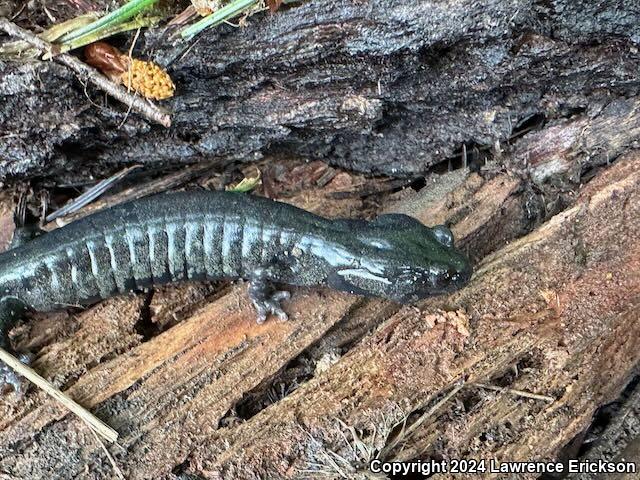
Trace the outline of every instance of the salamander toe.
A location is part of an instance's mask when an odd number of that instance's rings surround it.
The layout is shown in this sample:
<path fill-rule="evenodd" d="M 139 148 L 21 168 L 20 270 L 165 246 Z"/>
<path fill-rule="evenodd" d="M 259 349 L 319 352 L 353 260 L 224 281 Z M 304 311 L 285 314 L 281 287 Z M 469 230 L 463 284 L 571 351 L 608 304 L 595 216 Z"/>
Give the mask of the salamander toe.
<path fill-rule="evenodd" d="M 279 303 L 290 298 L 290 293 L 286 291 L 275 291 L 268 296 L 250 295 L 251 300 L 256 309 L 257 315 L 257 324 L 265 323 L 264 322 L 269 314 L 276 315 L 280 320 L 284 321 L 288 320 L 288 316 Z"/>

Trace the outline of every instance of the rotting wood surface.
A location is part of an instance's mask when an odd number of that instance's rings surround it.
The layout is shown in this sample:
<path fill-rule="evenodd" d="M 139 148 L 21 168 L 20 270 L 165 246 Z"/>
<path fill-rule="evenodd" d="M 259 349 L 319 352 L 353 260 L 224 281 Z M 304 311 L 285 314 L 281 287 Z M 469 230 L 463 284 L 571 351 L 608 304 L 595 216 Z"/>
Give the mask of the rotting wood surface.
<path fill-rule="evenodd" d="M 450 222 L 459 244 L 482 266 L 471 286 L 454 295 L 425 302 L 416 310 L 374 300 L 363 300 L 323 290 L 296 290 L 290 306 L 291 322 L 256 325 L 242 285 L 165 287 L 148 296 L 111 299 L 81 313 L 42 315 L 15 330 L 19 345 L 39 352 L 35 367 L 120 432 L 122 447 L 109 448 L 128 478 L 174 478 L 184 473 L 207 478 L 305 478 L 312 469 L 331 472 L 335 465 L 353 477 L 367 457 L 352 440 L 351 426 L 373 456 L 381 450 L 391 458 L 494 457 L 505 459 L 550 458 L 589 422 L 593 410 L 616 394 L 637 363 L 632 340 L 637 337 L 637 271 L 637 220 L 638 156 L 631 153 L 589 183 L 576 199 L 576 182 L 589 180 L 591 169 L 617 159 L 638 137 L 640 113 L 637 98 L 605 100 L 594 110 L 551 122 L 543 129 L 526 134 L 478 174 L 462 170 L 427 177 L 427 185 L 417 193 L 410 189 L 380 197 L 382 204 L 372 206 L 361 195 L 331 196 L 358 190 L 351 174 L 337 173 L 326 188 L 299 187 L 288 201 L 330 216 L 362 216 L 378 209 L 408 212 L 428 224 Z M 50 478 L 61 472 L 77 478 L 113 478 L 113 468 L 90 432 L 77 420 L 36 391 L 21 402 L 0 399 L 0 470 L 13 478 Z M 552 404 L 466 385 L 438 414 L 418 427 L 407 442 L 383 435 L 399 420 L 413 421 L 464 377 L 468 383 L 481 382 L 556 397 Z M 0 222 L 11 230 L 12 197 L 4 190 L 0 199 Z M 293 177 L 323 175 L 311 164 L 288 173 Z M 465 314 L 443 315 L 438 309 L 450 312 L 463 307 Z M 548 218 L 548 222 L 523 239 L 517 240 Z M 137 187 L 121 192 L 124 196 L 139 193 Z M 398 448 L 387 452 L 389 441 L 398 442 Z M 175 185 L 175 175 L 160 184 Z M 347 460 L 342 464 L 329 450 Z"/>
<path fill-rule="evenodd" d="M 380 301 L 365 300 L 325 290 L 297 290 L 288 307 L 292 321 L 257 325 L 241 284 L 215 295 L 201 285 L 162 289 L 150 301 L 134 296 L 109 300 L 70 319 L 63 314 L 34 323 L 32 328 L 67 328 L 62 339 L 42 349 L 35 367 L 121 433 L 120 447 L 109 448 L 128 478 L 171 478 L 187 472 L 203 478 L 305 478 L 307 470 L 332 470 L 331 450 L 346 460 L 337 467 L 354 475 L 364 466 L 365 455 L 349 444 L 352 426 L 373 455 L 390 443 L 390 428 L 406 417 L 409 423 L 463 378 L 468 384 L 406 441 L 397 438 L 398 448 L 385 453 L 389 458 L 444 457 L 495 457 L 501 459 L 549 458 L 589 423 L 593 410 L 617 394 L 637 363 L 638 303 L 640 293 L 639 256 L 640 157 L 632 152 L 591 181 L 568 210 L 562 211 L 532 233 L 503 247 L 482 262 L 470 286 L 459 292 L 404 308 Z M 19 478 L 49 478 L 62 470 L 78 478 L 112 478 L 112 467 L 86 426 L 39 393 L 35 391 L 19 403 L 5 398 L 0 405 L 0 470 Z M 404 194 L 392 208 L 404 207 L 427 222 L 453 220 L 453 229 L 471 254 L 491 244 L 494 250 L 519 235 L 511 230 L 514 218 L 523 215 L 521 179 L 502 173 L 486 179 L 476 174 L 457 176 L 436 200 L 419 201 L 426 193 Z M 553 397 L 553 404 L 472 386 L 476 381 Z M 148 335 L 140 325 L 146 308 L 168 327 L 156 335 Z M 37 346 L 39 336 L 31 332 L 27 346 Z M 187 310 L 175 296 L 194 302 Z M 291 200 L 305 204 L 309 199 L 303 196 Z M 342 208 L 353 209 L 353 201 L 347 201 Z"/>
<path fill-rule="evenodd" d="M 459 243 L 480 266 L 471 285 L 459 293 L 406 307 L 319 290 L 297 289 L 288 307 L 292 321 L 257 326 L 242 284 L 165 287 L 145 296 L 111 299 L 83 312 L 41 315 L 14 330 L 19 346 L 39 352 L 35 368 L 121 433 L 121 446 L 108 447 L 127 478 L 306 478 L 316 473 L 358 477 L 370 456 L 398 459 L 474 457 L 507 460 L 552 458 L 588 424 L 595 409 L 615 396 L 638 366 L 639 269 L 638 234 L 639 156 L 632 152 L 617 160 L 640 136 L 637 70 L 638 13 L 633 2 L 405 2 L 413 6 L 387 13 L 397 2 L 346 2 L 312 2 L 269 18 L 252 18 L 250 28 L 206 34 L 187 54 L 157 50 L 157 57 L 171 56 L 179 93 L 171 103 L 175 123 L 170 131 L 150 126 L 133 114 L 121 129 L 125 109 L 111 104 L 96 109 L 103 96 L 82 87 L 68 70 L 52 63 L 0 63 L 0 169 L 0 176 L 22 180 L 43 174 L 48 185 L 100 176 L 123 163 L 158 165 L 228 159 L 252 160 L 265 153 L 286 152 L 314 156 L 363 171 L 413 176 L 467 144 L 489 150 L 494 161 L 478 174 L 463 170 L 427 177 L 427 187 L 380 196 L 381 206 L 356 195 L 340 200 L 325 194 L 353 190 L 348 174 L 339 172 L 328 189 L 299 192 L 287 200 L 330 216 L 360 216 L 377 210 L 406 211 L 428 224 L 451 222 Z M 41 393 L 33 391 L 22 401 L 0 398 L 0 478 L 114 478 L 113 468 L 88 428 Z M 0 249 L 11 231 L 12 197 L 0 192 Z M 466 385 L 431 416 L 422 417 L 462 380 Z M 402 421 L 414 427 L 410 439 L 391 428 Z M 516 390 L 554 398 L 553 403 L 517 395 Z M 193 171 L 167 178 L 167 185 L 181 184 Z M 157 47 L 151 35 L 141 43 L 145 54 Z M 616 163 L 578 190 L 604 164 Z M 473 384 L 507 387 L 512 391 L 496 392 Z M 381 41 L 369 43 L 372 30 Z"/>
<path fill-rule="evenodd" d="M 491 255 L 481 264 L 470 286 L 455 294 L 400 309 L 326 371 L 314 377 L 289 396 L 237 426 L 221 429 L 189 456 L 188 470 L 208 478 L 295 478 L 301 470 L 325 470 L 339 476 L 341 469 L 354 476 L 364 459 L 351 436 L 349 426 L 362 433 L 360 440 L 375 453 L 383 448 L 391 427 L 405 418 L 409 423 L 435 399 L 463 378 L 468 383 L 451 402 L 424 423 L 402 447 L 388 453 L 389 458 L 494 458 L 501 460 L 551 459 L 564 444 L 588 425 L 595 408 L 616 396 L 640 361 L 636 340 L 640 332 L 640 247 L 637 241 L 640 228 L 640 156 L 633 154 L 601 175 L 581 193 L 574 207 L 558 215 L 537 230 Z M 553 403 L 521 397 L 510 392 L 497 393 L 473 386 L 476 381 L 553 397 Z M 346 464 L 334 459 L 330 451 L 346 459 Z"/>

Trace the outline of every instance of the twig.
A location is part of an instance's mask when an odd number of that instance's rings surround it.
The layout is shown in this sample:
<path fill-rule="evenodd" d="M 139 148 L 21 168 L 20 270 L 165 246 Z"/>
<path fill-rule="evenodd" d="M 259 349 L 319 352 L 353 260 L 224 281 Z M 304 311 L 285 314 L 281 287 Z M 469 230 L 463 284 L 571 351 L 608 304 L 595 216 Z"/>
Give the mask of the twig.
<path fill-rule="evenodd" d="M 512 394 L 518 396 L 537 400 L 546 401 L 551 403 L 555 402 L 556 399 L 550 396 L 540 395 L 524 391 L 491 385 L 479 383 L 473 383 L 469 385 L 476 387 L 499 392 L 504 392 Z"/>
<path fill-rule="evenodd" d="M 24 364 L 10 354 L 5 349 L 0 348 L 0 360 L 6 364 L 18 373 L 32 382 L 46 393 L 51 396 L 89 425 L 94 431 L 108 441 L 114 443 L 118 438 L 118 432 L 96 417 L 94 415 L 58 389 L 42 377 L 30 367 Z"/>
<path fill-rule="evenodd" d="M 96 440 L 104 452 L 107 458 L 111 464 L 114 471 L 117 477 L 121 480 L 125 480 L 124 475 L 111 454 L 94 429 L 90 428 L 91 431 L 95 437 Z"/>
<path fill-rule="evenodd" d="M 444 397 L 426 412 L 422 415 L 408 427 L 406 428 L 405 432 L 404 439 L 408 439 L 427 419 L 434 415 L 437 411 L 460 391 L 464 387 L 464 383 L 460 383 L 460 384 L 456 386 Z"/>
<path fill-rule="evenodd" d="M 181 185 L 212 168 L 215 162 L 204 162 L 186 167 L 181 170 L 153 180 L 141 185 L 136 185 L 106 198 L 95 201 L 81 210 L 73 213 L 62 224 L 58 220 L 58 227 L 87 215 L 110 207 L 124 202 L 141 198 L 175 188 Z"/>
<path fill-rule="evenodd" d="M 130 93 L 123 87 L 112 82 L 93 68 L 73 56 L 66 54 L 60 54 L 53 57 L 56 61 L 70 68 L 80 76 L 81 80 L 88 81 L 123 103 L 129 106 L 149 120 L 169 128 L 171 124 L 171 119 L 169 115 L 145 99 Z M 29 43 L 44 53 L 48 52 L 55 53 L 56 47 L 10 21 L 0 16 L 0 29 L 4 30 L 7 34 L 15 36 Z"/>
<path fill-rule="evenodd" d="M 132 55 L 134 47 L 138 40 L 141 29 L 138 28 L 135 35 L 128 52 L 129 61 L 131 66 L 133 60 Z M 133 73 L 131 68 L 129 68 L 127 78 L 127 92 L 131 94 L 132 78 Z M 118 126 L 118 129 L 122 128 L 126 122 L 132 109 L 132 105 L 129 105 L 128 109 L 122 121 Z"/>
<path fill-rule="evenodd" d="M 78 211 L 86 205 L 94 201 L 112 187 L 119 181 L 125 177 L 130 172 L 141 167 L 141 165 L 133 165 L 122 170 L 110 177 L 101 181 L 78 197 L 59 209 L 46 216 L 45 220 L 45 224 L 62 217 L 67 216 Z"/>

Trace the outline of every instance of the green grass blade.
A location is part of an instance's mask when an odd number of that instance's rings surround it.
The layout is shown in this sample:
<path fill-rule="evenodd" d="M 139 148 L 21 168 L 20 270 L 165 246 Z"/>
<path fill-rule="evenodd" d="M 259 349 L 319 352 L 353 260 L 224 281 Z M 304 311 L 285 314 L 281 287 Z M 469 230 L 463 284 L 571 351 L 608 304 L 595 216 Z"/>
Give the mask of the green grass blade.
<path fill-rule="evenodd" d="M 234 17 L 245 10 L 257 4 L 259 0 L 235 0 L 211 14 L 185 29 L 181 33 L 181 37 L 186 40 L 190 39 L 197 34 L 206 28 L 217 25 L 225 21 Z"/>
<path fill-rule="evenodd" d="M 60 45 L 60 53 L 64 53 L 104 39 L 117 34 L 141 28 L 146 28 L 154 26 L 161 22 L 164 18 L 157 16 L 151 16 L 149 17 L 137 18 L 129 22 L 122 23 L 88 34 Z"/>
<path fill-rule="evenodd" d="M 112 27 L 129 19 L 136 15 L 143 10 L 158 2 L 158 0 L 132 0 L 94 22 L 70 33 L 61 38 L 61 43 L 68 43 L 83 36 L 96 33 L 97 31 Z"/>

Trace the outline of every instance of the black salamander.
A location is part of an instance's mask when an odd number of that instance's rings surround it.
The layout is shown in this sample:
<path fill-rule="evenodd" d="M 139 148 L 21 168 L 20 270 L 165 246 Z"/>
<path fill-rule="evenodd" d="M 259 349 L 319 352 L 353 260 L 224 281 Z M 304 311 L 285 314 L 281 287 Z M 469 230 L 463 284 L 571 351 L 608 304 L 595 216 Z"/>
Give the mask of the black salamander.
<path fill-rule="evenodd" d="M 47 312 L 72 306 L 88 305 L 104 299 L 158 285 L 182 281 L 243 278 L 250 280 L 249 295 L 257 311 L 258 322 L 263 322 L 269 313 L 287 319 L 279 303 L 290 295 L 272 288 L 273 283 L 301 286 L 323 285 L 353 294 L 380 297 L 403 303 L 410 303 L 431 295 L 448 292 L 461 287 L 469 280 L 472 270 L 468 260 L 454 248 L 452 232 L 444 226 L 429 228 L 409 216 L 398 214 L 382 215 L 372 221 L 323 218 L 290 205 L 251 195 L 237 193 L 197 191 L 161 194 L 116 206 L 32 239 L 0 254 L 0 346 L 11 351 L 7 333 L 26 310 Z M 0 362 L 0 387 L 8 383 L 18 390 L 21 383 L 12 371 Z"/>

